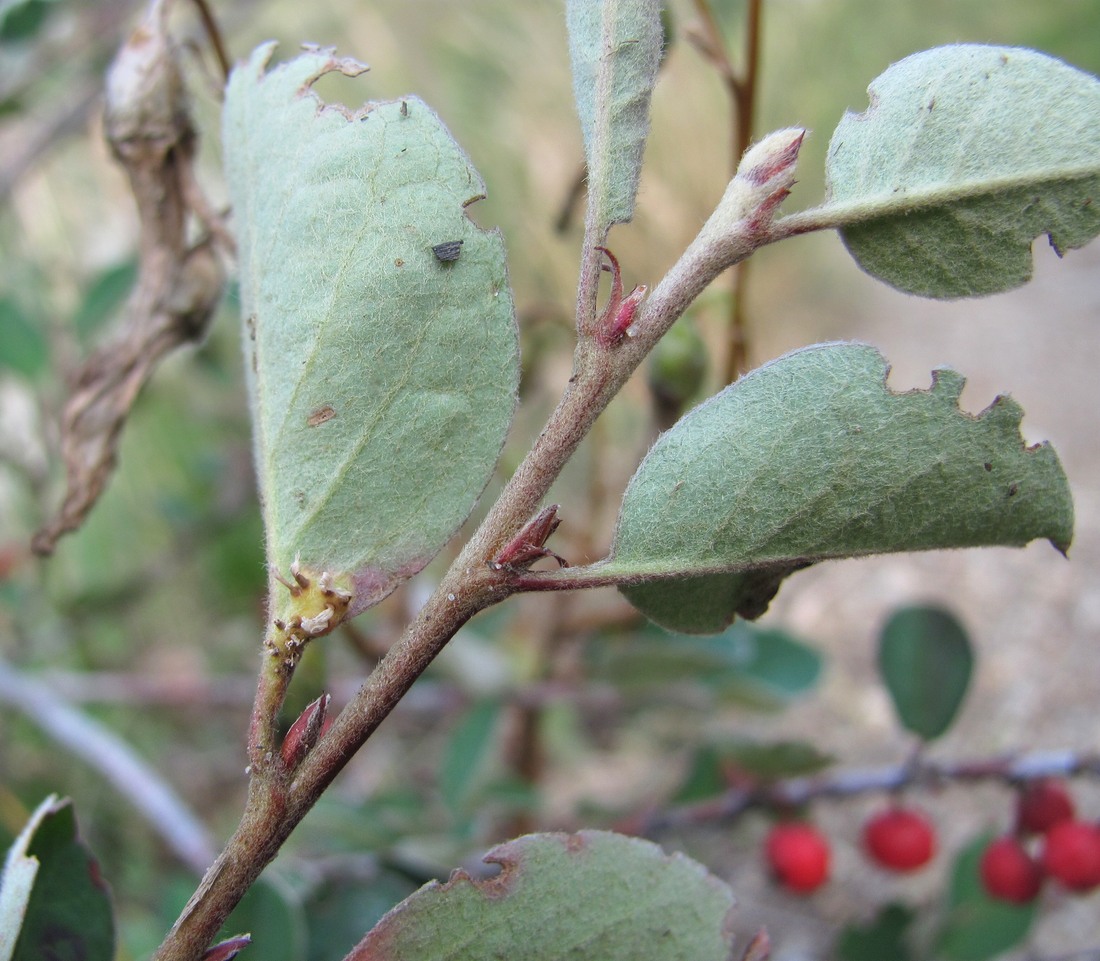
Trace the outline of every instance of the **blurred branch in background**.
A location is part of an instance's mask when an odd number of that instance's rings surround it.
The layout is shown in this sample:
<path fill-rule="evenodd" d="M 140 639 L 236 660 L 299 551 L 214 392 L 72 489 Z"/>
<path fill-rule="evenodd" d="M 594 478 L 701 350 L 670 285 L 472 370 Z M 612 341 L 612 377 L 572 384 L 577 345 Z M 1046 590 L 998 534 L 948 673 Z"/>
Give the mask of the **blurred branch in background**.
<path fill-rule="evenodd" d="M 137 810 L 179 859 L 193 871 L 200 875 L 213 859 L 216 850 L 205 827 L 161 776 L 142 760 L 122 739 L 98 722 L 71 706 L 45 683 L 0 661 L 0 703 L 18 710 L 55 741 L 101 773 Z"/>
<path fill-rule="evenodd" d="M 692 0 L 700 22 L 684 31 L 687 39 L 715 69 L 722 81 L 728 96 L 730 129 L 732 133 L 730 175 L 736 172 L 741 158 L 750 146 L 754 126 L 760 63 L 762 0 L 747 0 L 745 11 L 743 64 L 739 72 L 729 58 L 727 45 L 710 0 Z M 727 351 L 722 383 L 730 384 L 750 369 L 749 346 L 745 305 L 749 260 L 743 260 L 730 269 L 730 287 L 731 295 L 727 325 Z"/>
<path fill-rule="evenodd" d="M 871 793 L 895 792 L 908 787 L 939 787 L 953 783 L 997 781 L 1010 785 L 1050 778 L 1082 776 L 1100 777 L 1100 756 L 1094 752 L 1078 752 L 1063 750 L 1019 755 L 949 761 L 922 760 L 873 768 L 840 770 L 818 775 L 736 785 L 717 798 L 640 814 L 618 825 L 619 830 L 644 836 L 701 824 L 733 821 L 752 808 L 780 811 L 796 809 L 820 798 L 842 798 Z"/>

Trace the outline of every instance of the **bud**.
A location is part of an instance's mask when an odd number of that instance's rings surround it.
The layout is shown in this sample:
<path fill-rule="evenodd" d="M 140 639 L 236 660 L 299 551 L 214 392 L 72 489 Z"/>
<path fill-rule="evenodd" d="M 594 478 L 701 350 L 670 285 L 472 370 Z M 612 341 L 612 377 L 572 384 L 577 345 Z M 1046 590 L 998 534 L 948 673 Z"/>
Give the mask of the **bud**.
<path fill-rule="evenodd" d="M 645 285 L 638 285 L 624 298 L 620 267 L 616 257 L 605 247 L 595 248 L 607 257 L 611 267 L 603 265 L 602 269 L 612 273 L 612 287 L 608 302 L 603 312 L 596 322 L 595 335 L 597 341 L 603 348 L 613 348 L 626 336 L 633 336 L 632 325 L 638 309 L 648 289 Z"/>
<path fill-rule="evenodd" d="M 801 128 L 787 128 L 768 135 L 745 152 L 737 170 L 736 179 L 741 179 L 753 186 L 770 192 L 777 188 L 788 189 L 794 184 L 794 170 L 806 131 Z"/>
<path fill-rule="evenodd" d="M 776 209 L 788 195 L 793 184 L 797 159 L 806 131 L 801 128 L 787 128 L 768 135 L 746 151 L 720 202 L 700 233 L 700 240 L 710 243 L 719 242 L 730 235 L 736 226 L 747 224 L 751 231 L 764 227 L 773 219 Z"/>
<path fill-rule="evenodd" d="M 543 509 L 530 521 L 521 530 L 489 564 L 494 571 L 525 569 L 541 557 L 554 557 L 561 567 L 569 567 L 568 561 L 544 545 L 560 524 L 560 518 L 556 517 L 560 505 L 554 504 Z"/>
<path fill-rule="evenodd" d="M 293 771 L 317 743 L 327 728 L 326 719 L 331 696 L 326 693 L 308 705 L 288 731 L 281 749 L 282 760 L 288 770 Z"/>
<path fill-rule="evenodd" d="M 233 961 L 241 950 L 251 944 L 251 937 L 249 933 L 228 939 L 209 948 L 202 954 L 202 961 Z"/>

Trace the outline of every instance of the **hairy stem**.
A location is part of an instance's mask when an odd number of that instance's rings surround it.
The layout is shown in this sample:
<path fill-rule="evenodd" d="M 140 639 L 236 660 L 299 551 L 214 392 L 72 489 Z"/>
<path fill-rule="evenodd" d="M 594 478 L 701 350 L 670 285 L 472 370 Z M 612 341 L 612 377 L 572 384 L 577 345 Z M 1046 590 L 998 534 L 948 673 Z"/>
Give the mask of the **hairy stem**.
<path fill-rule="evenodd" d="M 282 700 L 274 678 L 261 682 L 250 742 L 264 761 L 253 773 L 248 801 L 240 825 L 154 957 L 154 961 L 197 961 L 233 908 L 315 802 L 463 624 L 480 611 L 501 601 L 527 585 L 522 573 L 493 569 L 489 563 L 535 514 L 554 481 L 605 408 L 663 334 L 715 276 L 773 238 L 765 223 L 758 223 L 753 211 L 745 211 L 742 220 L 731 223 L 716 214 L 642 306 L 630 336 L 611 346 L 600 346 L 594 331 L 595 294 L 599 273 L 598 250 L 594 270 L 586 253 L 578 298 L 579 337 L 572 375 L 562 397 L 531 450 L 417 616 L 296 772 L 287 772 L 277 758 L 266 764 L 275 709 Z"/>

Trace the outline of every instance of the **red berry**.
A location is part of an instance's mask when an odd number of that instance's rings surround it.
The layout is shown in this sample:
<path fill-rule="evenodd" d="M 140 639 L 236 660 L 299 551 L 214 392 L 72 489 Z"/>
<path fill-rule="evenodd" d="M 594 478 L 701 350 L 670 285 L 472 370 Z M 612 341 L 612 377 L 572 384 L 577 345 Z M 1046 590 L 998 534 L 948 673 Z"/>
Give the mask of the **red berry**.
<path fill-rule="evenodd" d="M 894 871 L 905 872 L 916 870 L 930 861 L 936 850 L 936 835 L 934 827 L 923 814 L 915 810 L 899 807 L 893 807 L 876 815 L 866 823 L 863 834 L 865 846 L 872 858 L 881 866 Z"/>
<path fill-rule="evenodd" d="M 811 893 L 828 879 L 830 859 L 830 849 L 827 841 L 815 827 L 803 822 L 784 822 L 774 826 L 768 834 L 765 848 L 767 860 L 776 877 L 786 888 L 799 893 Z"/>
<path fill-rule="evenodd" d="M 1017 801 L 1017 829 L 1022 832 L 1045 833 L 1058 823 L 1073 819 L 1075 815 L 1075 807 L 1064 782 L 1056 779 L 1045 778 L 1030 783 L 1020 791 Z"/>
<path fill-rule="evenodd" d="M 1074 891 L 1086 891 L 1100 885 L 1100 828 L 1091 823 L 1070 820 L 1058 823 L 1047 832 L 1042 858 L 1042 862 L 1046 872 L 1057 879 L 1067 888 Z"/>
<path fill-rule="evenodd" d="M 1038 896 L 1043 880 L 1042 868 L 1027 851 L 1016 836 L 1006 835 L 992 841 L 984 851 L 979 866 L 981 881 L 987 893 L 995 898 L 1015 904 L 1028 904 Z"/>

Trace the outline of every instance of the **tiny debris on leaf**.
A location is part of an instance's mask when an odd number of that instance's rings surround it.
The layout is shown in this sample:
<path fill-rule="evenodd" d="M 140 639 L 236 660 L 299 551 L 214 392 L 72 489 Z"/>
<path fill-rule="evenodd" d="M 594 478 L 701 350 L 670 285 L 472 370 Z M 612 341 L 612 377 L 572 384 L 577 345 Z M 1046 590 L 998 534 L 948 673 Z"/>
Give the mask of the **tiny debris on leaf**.
<path fill-rule="evenodd" d="M 456 261 L 460 257 L 463 240 L 451 240 L 433 246 L 432 250 L 437 259 L 441 262 L 446 263 Z"/>

